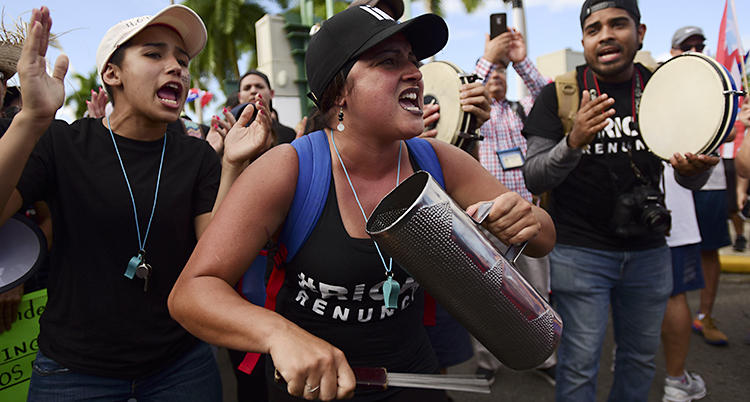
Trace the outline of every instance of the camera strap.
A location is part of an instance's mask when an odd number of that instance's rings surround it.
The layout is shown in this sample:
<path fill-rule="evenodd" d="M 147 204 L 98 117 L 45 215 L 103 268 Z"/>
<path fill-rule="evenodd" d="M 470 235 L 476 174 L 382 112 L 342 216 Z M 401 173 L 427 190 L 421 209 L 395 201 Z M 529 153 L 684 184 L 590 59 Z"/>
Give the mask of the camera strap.
<path fill-rule="evenodd" d="M 642 75 L 638 68 L 634 64 L 634 70 L 632 79 L 631 94 L 631 99 L 632 115 L 633 119 L 630 125 L 631 130 L 637 130 L 639 133 L 637 122 L 637 111 L 639 107 L 643 91 L 643 80 Z M 587 66 L 584 71 L 583 78 L 583 83 L 589 94 L 591 101 L 602 93 L 600 89 L 598 81 L 591 68 Z M 629 161 L 629 165 L 634 172 L 636 177 L 644 184 L 652 187 L 651 181 L 648 177 L 644 176 L 633 160 L 632 148 L 628 145 L 627 153 Z M 618 195 L 622 192 L 617 187 L 617 176 L 612 170 L 611 165 L 607 162 L 607 166 L 615 191 Z"/>
<path fill-rule="evenodd" d="M 631 103 L 633 118 L 631 125 L 631 129 L 637 128 L 636 124 L 637 120 L 637 113 L 643 93 L 643 79 L 641 73 L 638 68 L 634 64 L 634 71 L 632 79 Z M 592 70 L 587 66 L 584 71 L 583 82 L 590 95 L 590 100 L 594 99 L 602 93 L 599 87 L 598 81 Z M 589 83 L 593 83 L 593 86 L 590 86 Z"/>

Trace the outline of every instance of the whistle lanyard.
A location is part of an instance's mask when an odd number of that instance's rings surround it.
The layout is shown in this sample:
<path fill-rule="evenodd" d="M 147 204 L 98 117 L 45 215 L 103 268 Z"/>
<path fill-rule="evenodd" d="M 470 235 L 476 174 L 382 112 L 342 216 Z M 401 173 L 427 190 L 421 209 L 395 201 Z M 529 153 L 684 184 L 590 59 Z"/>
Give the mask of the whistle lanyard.
<path fill-rule="evenodd" d="M 159 187 L 163 164 L 166 145 L 167 135 L 165 131 L 162 151 L 155 192 L 153 205 L 145 235 L 141 238 L 141 232 L 139 226 L 137 210 L 133 192 L 118 148 L 111 128 L 109 116 L 107 116 L 107 124 L 118 158 L 129 192 L 134 210 L 135 222 L 138 237 L 139 247 L 139 253 L 145 253 L 145 246 L 154 214 L 156 204 L 158 196 Z"/>
<path fill-rule="evenodd" d="M 393 260 L 391 256 L 387 265 L 382 253 L 379 248 L 377 242 L 374 242 L 377 251 L 385 269 L 386 280 L 383 284 L 384 304 L 387 309 L 396 309 L 398 306 L 398 298 L 400 291 L 400 285 L 397 281 L 393 279 L 392 264 Z M 331 130 L 331 141 L 337 156 L 341 164 L 346 177 L 351 188 L 355 199 L 366 223 L 367 221 L 367 216 L 359 199 L 350 177 L 335 143 L 333 130 Z M 399 148 L 397 170 L 397 174 L 396 187 L 400 182 L 400 177 L 401 159 L 403 142 L 399 141 Z"/>

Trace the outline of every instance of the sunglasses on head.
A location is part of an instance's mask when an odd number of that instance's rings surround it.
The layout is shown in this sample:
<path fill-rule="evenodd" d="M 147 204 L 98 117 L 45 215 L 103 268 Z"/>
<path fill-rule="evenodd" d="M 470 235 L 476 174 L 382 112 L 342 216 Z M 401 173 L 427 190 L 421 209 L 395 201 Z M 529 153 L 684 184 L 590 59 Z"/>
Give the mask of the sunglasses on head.
<path fill-rule="evenodd" d="M 702 44 L 691 44 L 683 43 L 678 46 L 679 49 L 683 51 L 690 51 L 694 48 L 696 52 L 702 52 L 705 47 L 705 45 L 701 43 Z"/>

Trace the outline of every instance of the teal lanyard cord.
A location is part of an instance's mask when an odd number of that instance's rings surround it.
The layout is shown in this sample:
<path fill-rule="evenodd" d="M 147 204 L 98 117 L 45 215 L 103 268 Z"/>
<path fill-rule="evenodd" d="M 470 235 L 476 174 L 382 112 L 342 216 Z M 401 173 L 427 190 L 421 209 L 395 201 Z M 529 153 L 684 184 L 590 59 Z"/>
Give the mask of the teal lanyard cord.
<path fill-rule="evenodd" d="M 346 177 L 349 183 L 354 195 L 356 201 L 365 220 L 367 222 L 367 217 L 361 204 L 356 193 L 349 175 L 338 150 L 334 138 L 333 132 L 331 129 L 331 138 L 334 149 L 341 164 Z M 383 256 L 376 242 L 374 242 L 375 245 L 382 262 L 386 270 L 387 276 L 392 277 L 392 258 L 390 258 L 389 264 L 386 264 Z M 401 154 L 403 142 L 399 142 L 399 153 L 397 175 L 397 180 L 396 185 L 398 186 L 400 179 Z"/>
<path fill-rule="evenodd" d="M 166 132 L 165 132 L 162 152 L 156 186 L 154 201 L 146 232 L 142 241 L 141 237 L 136 206 L 131 186 L 129 182 L 128 177 L 111 128 L 109 115 L 107 118 L 107 124 L 123 173 L 130 194 L 135 216 L 135 221 L 138 237 L 140 253 L 145 253 L 145 244 L 147 239 L 154 214 L 157 199 L 165 152 L 167 136 Z"/>

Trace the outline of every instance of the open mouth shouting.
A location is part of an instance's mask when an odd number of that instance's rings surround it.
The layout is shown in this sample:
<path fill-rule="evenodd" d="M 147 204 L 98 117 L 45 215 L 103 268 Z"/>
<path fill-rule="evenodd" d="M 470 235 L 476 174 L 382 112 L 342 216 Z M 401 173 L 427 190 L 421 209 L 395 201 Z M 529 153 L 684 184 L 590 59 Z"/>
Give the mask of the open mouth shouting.
<path fill-rule="evenodd" d="M 622 49 L 617 46 L 608 45 L 610 46 L 603 47 L 598 53 L 598 57 L 600 61 L 604 64 L 611 63 L 617 61 L 620 57 L 622 53 Z"/>
<path fill-rule="evenodd" d="M 421 115 L 423 113 L 420 104 L 419 99 L 416 88 L 411 88 L 404 91 L 399 97 L 399 104 L 403 109 L 408 111 L 412 113 Z"/>
<path fill-rule="evenodd" d="M 182 86 L 178 83 L 170 82 L 161 87 L 157 92 L 157 95 L 160 101 L 167 106 L 175 108 L 179 106 L 179 102 L 181 98 L 182 92 Z"/>

